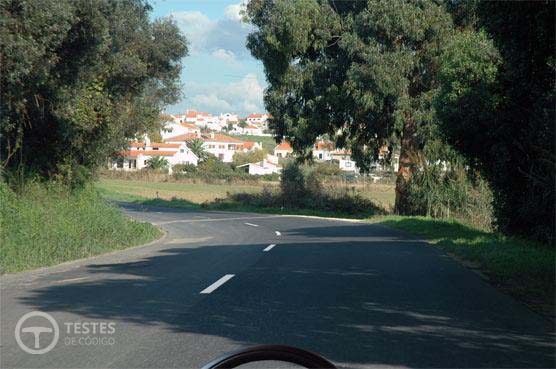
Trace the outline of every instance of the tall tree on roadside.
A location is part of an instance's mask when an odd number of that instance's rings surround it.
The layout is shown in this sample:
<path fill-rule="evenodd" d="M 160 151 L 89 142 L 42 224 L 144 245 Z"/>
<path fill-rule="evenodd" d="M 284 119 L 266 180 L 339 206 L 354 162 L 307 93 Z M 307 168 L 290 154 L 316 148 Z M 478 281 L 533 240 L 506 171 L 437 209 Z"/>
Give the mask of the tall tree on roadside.
<path fill-rule="evenodd" d="M 157 118 L 162 107 L 177 100 L 179 93 L 180 60 L 188 53 L 186 41 L 172 21 L 166 19 L 150 21 L 149 16 L 150 6 L 142 0 L 0 0 L 0 69 L 1 94 L 0 103 L 0 160 L 5 173 L 20 169 L 48 178 L 55 176 L 71 178 L 73 173 L 86 173 L 105 163 L 109 156 L 125 146 L 129 139 L 147 132 L 157 126 Z"/>
<path fill-rule="evenodd" d="M 266 108 L 272 116 L 269 124 L 279 139 L 286 137 L 296 151 L 305 154 L 318 136 L 326 134 L 335 140 L 338 147 L 350 147 L 360 169 L 368 169 L 372 160 L 377 158 L 379 147 L 399 139 L 401 146 L 400 166 L 396 187 L 396 211 L 403 214 L 409 212 L 407 187 L 416 166 L 414 160 L 425 143 L 423 139 L 435 124 L 431 100 L 437 87 L 435 71 L 442 44 L 452 30 L 452 21 L 443 4 L 430 0 L 405 1 L 401 0 L 382 1 L 286 0 L 251 0 L 247 6 L 246 17 L 257 29 L 249 35 L 247 45 L 254 56 L 263 62 L 269 85 L 264 97 Z"/>
<path fill-rule="evenodd" d="M 440 91 L 435 103 L 443 131 L 452 145 L 468 158 L 470 162 L 483 173 L 491 185 L 495 198 L 496 222 L 504 232 L 554 242 L 556 224 L 555 197 L 556 187 L 555 118 L 556 57 L 554 53 L 555 37 L 555 18 L 554 3 L 550 1 L 520 2 L 473 1 L 473 2 L 451 2 L 455 22 L 466 31 L 457 33 L 446 43 L 439 69 Z"/>

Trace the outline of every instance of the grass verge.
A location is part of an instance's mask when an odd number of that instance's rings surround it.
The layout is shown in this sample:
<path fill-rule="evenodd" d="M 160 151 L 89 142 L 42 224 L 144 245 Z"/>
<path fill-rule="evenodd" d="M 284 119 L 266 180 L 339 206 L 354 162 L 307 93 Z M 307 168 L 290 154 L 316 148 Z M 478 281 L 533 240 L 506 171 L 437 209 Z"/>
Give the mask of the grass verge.
<path fill-rule="evenodd" d="M 500 289 L 522 301 L 535 310 L 554 319 L 555 282 L 555 248 L 527 241 L 480 230 L 454 220 L 443 220 L 421 217 L 386 216 L 382 217 L 371 218 L 370 222 L 381 224 L 423 237 L 432 244 L 447 252 L 471 269 L 477 269 L 493 284 Z"/>
<path fill-rule="evenodd" d="M 30 184 L 17 195 L 4 183 L 0 182 L 0 239 L 2 247 L 0 249 L 0 273 L 10 273 L 58 264 L 66 261 L 79 259 L 123 248 L 144 244 L 161 236 L 161 231 L 151 224 L 131 220 L 110 204 L 92 187 L 69 194 L 64 188 L 50 184 Z"/>

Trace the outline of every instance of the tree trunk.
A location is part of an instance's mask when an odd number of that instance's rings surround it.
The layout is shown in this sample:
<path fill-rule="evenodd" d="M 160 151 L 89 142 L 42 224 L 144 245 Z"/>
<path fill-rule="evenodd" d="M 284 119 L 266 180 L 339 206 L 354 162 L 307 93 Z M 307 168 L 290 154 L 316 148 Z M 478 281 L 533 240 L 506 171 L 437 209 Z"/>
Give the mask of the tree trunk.
<path fill-rule="evenodd" d="M 416 147 L 415 136 L 416 127 L 414 119 L 411 118 L 406 121 L 402 134 L 400 155 L 399 160 L 399 166 L 396 183 L 395 194 L 396 192 L 395 205 L 395 214 L 408 215 L 411 213 L 409 198 L 408 188 L 407 188 L 412 176 L 415 165 L 414 161 L 416 157 L 415 155 Z"/>

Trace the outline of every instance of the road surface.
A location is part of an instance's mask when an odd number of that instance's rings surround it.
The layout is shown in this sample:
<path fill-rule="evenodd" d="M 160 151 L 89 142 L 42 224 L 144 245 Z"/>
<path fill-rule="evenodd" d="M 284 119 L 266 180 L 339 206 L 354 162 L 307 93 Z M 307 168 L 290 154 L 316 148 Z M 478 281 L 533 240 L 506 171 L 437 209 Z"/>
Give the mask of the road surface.
<path fill-rule="evenodd" d="M 155 223 L 166 231 L 164 238 L 152 244 L 42 270 L 1 277 L 1 329 L 0 368 L 196 368 L 227 351 L 262 343 L 288 344 L 318 352 L 339 366 L 348 368 L 387 367 L 554 367 L 555 338 L 552 324 L 490 286 L 478 276 L 426 243 L 379 225 L 310 218 L 238 213 L 185 211 L 124 205 L 124 210 L 134 217 Z M 24 314 L 33 311 L 48 312 L 59 325 L 59 340 L 48 353 L 30 354 L 22 350 L 15 339 L 16 324 Z M 54 331 L 40 334 L 38 348 L 42 348 L 55 340 Z M 24 346 L 35 349 L 34 335 L 28 331 L 19 334 Z M 42 317 L 35 317 L 19 326 L 45 325 Z"/>

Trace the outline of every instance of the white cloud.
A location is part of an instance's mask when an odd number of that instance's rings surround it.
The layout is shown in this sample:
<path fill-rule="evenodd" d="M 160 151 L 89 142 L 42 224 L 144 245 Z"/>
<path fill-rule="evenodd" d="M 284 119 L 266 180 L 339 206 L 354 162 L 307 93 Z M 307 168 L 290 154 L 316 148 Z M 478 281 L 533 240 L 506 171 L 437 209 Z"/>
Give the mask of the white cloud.
<path fill-rule="evenodd" d="M 243 10 L 245 10 L 246 5 L 246 1 L 242 1 L 241 3 L 235 4 L 230 5 L 225 8 L 224 14 L 226 18 L 233 21 L 240 22 L 242 21 L 242 15 L 239 13 Z"/>
<path fill-rule="evenodd" d="M 216 57 L 216 58 L 230 62 L 236 61 L 235 60 L 235 55 L 232 51 L 219 48 L 212 52 L 212 56 Z"/>
<path fill-rule="evenodd" d="M 216 111 L 222 112 L 232 110 L 232 106 L 225 100 L 221 99 L 215 94 L 211 94 L 207 95 L 195 95 L 191 100 L 193 105 L 197 107 L 201 107 L 200 111 L 201 110 Z"/>
<path fill-rule="evenodd" d="M 210 20 L 207 16 L 200 12 L 196 11 L 190 11 L 174 12 L 170 14 L 176 21 L 179 28 L 187 36 L 192 54 L 206 52 L 210 53 L 218 49 L 225 49 L 233 52 L 236 57 L 246 57 L 251 56 L 245 45 L 247 35 L 252 30 L 251 26 L 241 22 L 240 10 L 243 5 L 239 4 L 228 6 L 225 11 L 225 17 L 218 20 Z"/>
<path fill-rule="evenodd" d="M 211 112 L 214 114 L 224 112 L 228 112 L 237 113 L 241 115 L 246 115 L 250 113 L 264 111 L 263 100 L 264 89 L 254 74 L 247 74 L 240 80 L 236 82 L 226 83 L 217 83 L 203 84 L 195 82 L 188 83 L 186 86 L 188 95 L 185 102 L 187 106 L 191 106 L 197 109 Z"/>
<path fill-rule="evenodd" d="M 198 11 L 184 11 L 180 12 L 175 12 L 170 15 L 174 18 L 183 34 L 185 35 L 188 41 L 191 52 L 194 53 L 202 52 L 206 48 L 207 40 L 207 36 L 214 27 L 216 22 L 212 21 L 204 14 Z"/>

